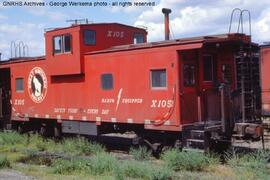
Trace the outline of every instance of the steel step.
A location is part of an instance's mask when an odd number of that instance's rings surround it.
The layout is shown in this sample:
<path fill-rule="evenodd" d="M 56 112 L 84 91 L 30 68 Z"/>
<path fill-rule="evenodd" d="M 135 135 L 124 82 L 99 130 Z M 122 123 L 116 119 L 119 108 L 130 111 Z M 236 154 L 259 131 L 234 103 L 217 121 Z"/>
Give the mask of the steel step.
<path fill-rule="evenodd" d="M 187 139 L 186 142 L 186 147 L 188 148 L 203 149 L 204 149 L 204 143 L 205 145 L 204 140 L 200 139 Z"/>
<path fill-rule="evenodd" d="M 138 145 L 140 143 L 141 139 L 141 138 L 134 134 L 124 134 L 114 133 L 110 133 L 108 134 L 102 134 L 99 136 L 99 140 L 102 142 L 110 144 L 114 144 L 127 145 Z"/>
<path fill-rule="evenodd" d="M 201 149 L 193 148 L 183 148 L 182 151 L 189 152 L 193 152 L 204 153 L 205 151 Z"/>
<path fill-rule="evenodd" d="M 198 139 L 187 139 L 187 141 L 192 142 L 204 143 L 204 140 Z"/>
<path fill-rule="evenodd" d="M 191 139 L 199 139 L 203 140 L 204 138 L 204 131 L 202 130 L 192 130 L 191 129 L 190 134 Z"/>

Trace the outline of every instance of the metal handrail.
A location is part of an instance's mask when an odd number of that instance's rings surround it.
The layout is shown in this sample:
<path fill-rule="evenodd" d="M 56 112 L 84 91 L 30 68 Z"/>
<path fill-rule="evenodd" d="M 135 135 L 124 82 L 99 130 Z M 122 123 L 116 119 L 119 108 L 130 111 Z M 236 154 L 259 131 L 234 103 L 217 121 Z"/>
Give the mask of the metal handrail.
<path fill-rule="evenodd" d="M 241 11 L 242 15 L 243 16 L 244 11 L 245 12 L 248 13 L 249 23 L 249 34 L 251 37 L 251 14 L 249 10 L 244 9 L 244 10 Z M 242 26 L 243 26 L 243 25 L 242 24 Z M 242 17 L 242 18 L 243 18 L 243 17 Z"/>
<path fill-rule="evenodd" d="M 240 16 L 241 16 L 241 12 L 242 10 L 238 8 L 234 8 L 231 14 L 230 23 L 229 29 L 229 33 L 231 33 L 232 22 L 233 18 L 235 12 L 238 11 L 240 12 Z M 241 19 L 241 17 L 240 19 L 239 17 L 238 28 L 237 32 L 239 32 L 239 27 Z"/>
<path fill-rule="evenodd" d="M 243 19 L 243 15 L 247 13 L 248 14 L 249 26 L 249 34 L 251 37 L 251 14 L 249 10 L 245 9 L 241 10 L 240 8 L 237 8 L 233 9 L 233 10 L 231 14 L 230 23 L 229 30 L 229 34 L 231 33 L 232 23 L 232 22 L 235 12 L 240 12 L 239 17 L 238 24 L 237 33 L 239 33 L 239 30 L 241 26 L 241 33 L 244 33 Z"/>

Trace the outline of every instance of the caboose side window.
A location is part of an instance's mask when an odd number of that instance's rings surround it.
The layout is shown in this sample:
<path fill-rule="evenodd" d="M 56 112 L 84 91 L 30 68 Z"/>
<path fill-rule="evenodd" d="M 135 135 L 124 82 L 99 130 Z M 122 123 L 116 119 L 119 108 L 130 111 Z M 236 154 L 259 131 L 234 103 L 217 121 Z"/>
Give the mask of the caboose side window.
<path fill-rule="evenodd" d="M 53 37 L 53 42 L 54 54 L 66 53 L 71 52 L 71 35 L 69 34 L 64 34 L 66 35 L 57 36 Z"/>
<path fill-rule="evenodd" d="M 54 52 L 55 54 L 63 52 L 62 51 L 62 40 L 61 36 L 56 36 L 53 38 Z"/>
<path fill-rule="evenodd" d="M 92 30 L 84 30 L 84 35 L 83 33 L 84 39 L 84 44 L 87 45 L 95 45 L 96 43 L 96 32 Z"/>
<path fill-rule="evenodd" d="M 24 90 L 24 83 L 23 78 L 16 78 L 15 83 L 16 88 L 16 92 L 23 92 Z"/>
<path fill-rule="evenodd" d="M 134 36 L 134 44 L 143 43 L 144 43 L 144 35 L 141 33 L 135 33 Z"/>
<path fill-rule="evenodd" d="M 221 68 L 222 70 L 222 80 L 226 83 L 230 84 L 232 81 L 232 68 L 230 64 L 222 64 Z"/>
<path fill-rule="evenodd" d="M 188 87 L 189 86 L 194 86 L 195 84 L 195 66 L 190 64 L 184 64 L 183 69 L 184 85 L 184 86 Z"/>
<path fill-rule="evenodd" d="M 166 69 L 159 69 L 157 70 L 151 70 L 151 87 L 155 89 L 158 88 L 166 88 L 167 86 L 167 80 Z"/>
<path fill-rule="evenodd" d="M 111 74 L 102 74 L 101 77 L 101 86 L 103 90 L 108 90 L 113 89 L 113 75 Z"/>
<path fill-rule="evenodd" d="M 204 55 L 203 58 L 203 80 L 206 81 L 213 81 L 213 57 L 210 55 Z"/>
<path fill-rule="evenodd" d="M 71 35 L 64 35 L 63 38 L 64 41 L 63 44 L 64 42 L 63 46 L 64 44 L 63 50 L 64 48 L 64 52 L 71 52 Z"/>

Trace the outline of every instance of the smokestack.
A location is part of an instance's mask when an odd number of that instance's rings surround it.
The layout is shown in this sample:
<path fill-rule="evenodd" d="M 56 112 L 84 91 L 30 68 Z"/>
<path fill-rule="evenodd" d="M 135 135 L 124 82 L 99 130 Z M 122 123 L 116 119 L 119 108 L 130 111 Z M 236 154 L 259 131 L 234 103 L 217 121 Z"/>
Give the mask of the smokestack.
<path fill-rule="evenodd" d="M 170 39 L 170 35 L 169 20 L 169 14 L 171 13 L 171 9 L 163 8 L 162 11 L 163 15 L 164 13 L 164 18 L 165 32 L 165 40 L 169 40 Z"/>

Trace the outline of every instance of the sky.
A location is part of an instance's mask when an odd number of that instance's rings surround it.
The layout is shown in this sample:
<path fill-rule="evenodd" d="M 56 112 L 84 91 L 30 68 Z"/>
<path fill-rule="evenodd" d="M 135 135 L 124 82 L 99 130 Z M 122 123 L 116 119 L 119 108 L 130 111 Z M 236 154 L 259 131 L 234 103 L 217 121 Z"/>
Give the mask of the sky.
<path fill-rule="evenodd" d="M 11 57 L 10 46 L 11 42 L 15 41 L 17 45 L 21 41 L 28 45 L 29 51 L 29 56 L 45 55 L 44 33 L 46 29 L 67 26 L 71 25 L 66 20 L 87 18 L 91 22 L 95 23 L 110 22 L 114 22 L 136 26 L 142 26 L 147 28 L 149 42 L 164 40 L 164 18 L 161 12 L 161 8 L 171 8 L 172 10 L 170 17 L 171 38 L 174 39 L 197 36 L 228 33 L 230 21 L 231 11 L 235 8 L 246 9 L 250 11 L 252 28 L 251 34 L 253 42 L 261 43 L 270 41 L 270 0 L 102 0 L 25 0 L 27 1 L 44 2 L 49 4 L 51 2 L 67 2 L 71 1 L 78 2 L 107 2 L 108 4 L 114 2 L 154 2 L 155 6 L 147 6 L 137 7 L 133 6 L 125 7 L 120 6 L 116 7 L 109 6 L 83 7 L 82 6 L 76 7 L 47 6 L 43 7 L 17 6 L 7 6 L 4 4 L 15 0 L 0 0 L 0 51 L 2 54 L 2 59 L 7 59 Z M 244 17 L 244 33 L 249 34 L 248 23 L 248 17 L 246 13 Z M 237 12 L 232 23 L 232 32 L 237 32 Z"/>

